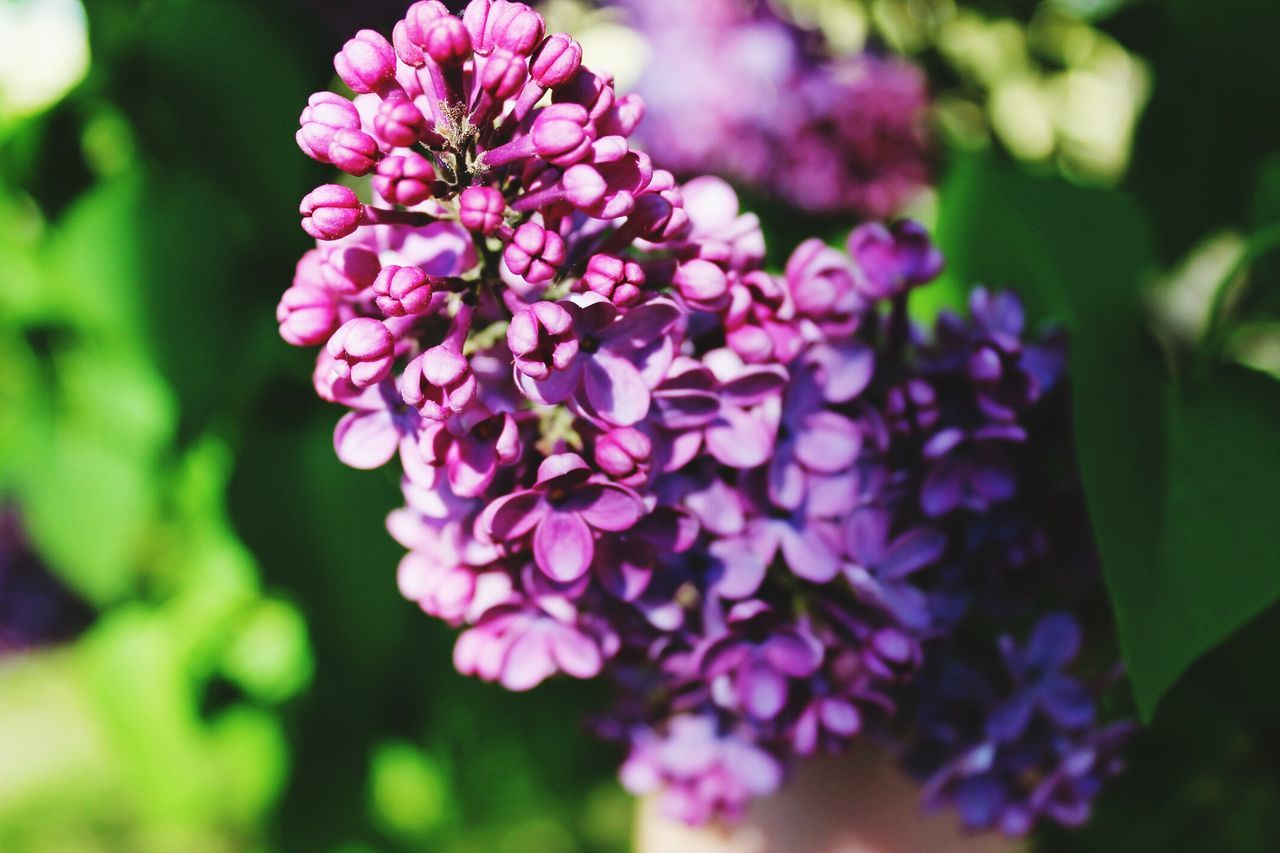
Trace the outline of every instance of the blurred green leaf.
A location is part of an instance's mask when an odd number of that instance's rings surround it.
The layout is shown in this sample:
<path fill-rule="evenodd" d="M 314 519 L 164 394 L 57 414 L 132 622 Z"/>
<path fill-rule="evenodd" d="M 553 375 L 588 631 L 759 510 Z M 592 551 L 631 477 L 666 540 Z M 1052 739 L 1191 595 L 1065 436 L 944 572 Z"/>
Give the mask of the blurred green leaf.
<path fill-rule="evenodd" d="M 941 232 L 954 277 L 1020 289 L 1034 316 L 1057 318 L 1072 329 L 1071 373 L 1077 447 L 1092 520 L 1139 709 L 1149 720 L 1162 694 L 1190 663 L 1265 607 L 1280 591 L 1280 528 L 1258 519 L 1280 503 L 1280 490 L 1265 475 L 1280 469 L 1280 387 L 1261 377 L 1226 368 L 1174 383 L 1146 331 L 1140 308 L 1141 287 L 1154 258 L 1145 221 L 1133 202 L 1122 194 L 1086 190 L 1032 177 L 980 157 L 959 160 L 942 194 Z"/>

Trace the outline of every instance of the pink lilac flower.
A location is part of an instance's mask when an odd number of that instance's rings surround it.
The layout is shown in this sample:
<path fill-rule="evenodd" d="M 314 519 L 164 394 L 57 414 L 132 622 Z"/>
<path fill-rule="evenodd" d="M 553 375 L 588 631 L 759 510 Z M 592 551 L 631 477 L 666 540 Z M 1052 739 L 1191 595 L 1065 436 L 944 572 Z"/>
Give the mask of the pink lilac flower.
<path fill-rule="evenodd" d="M 928 99 L 923 72 L 905 60 L 869 52 L 850 58 L 832 58 L 824 51 L 820 34 L 801 30 L 780 18 L 764 0 L 705 0 L 696 4 L 674 0 L 616 0 L 634 27 L 645 37 L 656 60 L 648 64 L 637 86 L 647 106 L 641 133 L 648 151 L 679 174 L 715 172 L 750 185 L 808 211 L 821 214 L 855 213 L 878 218 L 893 215 L 928 182 L 930 170 L 926 115 Z"/>
<path fill-rule="evenodd" d="M 1036 818 L 1076 822 L 1112 767 L 1122 732 L 1098 727 L 1095 696 L 1068 672 L 1080 640 L 1056 617 L 1024 648 L 999 639 L 1027 618 L 1026 598 L 1008 594 L 1013 575 L 1034 593 L 1053 546 L 1032 466 L 1052 436 L 1064 359 L 1057 341 L 1029 339 L 1016 297 L 975 289 L 967 318 L 946 313 L 930 331 L 909 323 L 907 297 L 941 272 L 942 258 L 920 225 L 906 221 L 860 225 L 842 249 L 806 240 L 777 275 L 767 269 L 760 225 L 721 178 L 699 177 L 682 184 L 630 141 L 644 104 L 582 65 L 579 45 L 512 0 L 472 0 L 459 18 L 436 0 L 419 0 L 385 36 L 363 29 L 335 57 L 335 71 L 356 96 L 318 93 L 304 107 L 296 140 L 306 156 L 369 179 L 367 200 L 343 180 L 308 193 L 299 210 L 313 239 L 277 309 L 282 338 L 318 350 L 312 381 L 319 397 L 344 408 L 333 437 L 340 460 L 363 470 L 398 461 L 404 507 L 391 512 L 387 528 L 407 552 L 395 573 L 400 592 L 424 612 L 459 629 L 453 657 L 459 671 L 525 691 L 553 677 L 608 678 L 617 689 L 597 728 L 630 747 L 621 778 L 632 791 L 657 793 L 668 812 L 691 823 L 741 815 L 752 798 L 773 792 L 797 757 L 845 747 L 865 732 L 896 739 L 928 784 L 929 801 L 954 803 L 972 824 L 1025 833 Z M 1007 674 L 981 691 L 972 726 L 934 718 L 952 698 L 934 674 L 969 664 Z M 719 4 L 686 4 L 685 13 L 715 17 Z M 761 44 L 778 36 L 777 24 L 761 19 Z M 785 114 L 785 105 L 765 100 L 762 115 Z M 719 83 L 694 74 L 690 87 Z"/>

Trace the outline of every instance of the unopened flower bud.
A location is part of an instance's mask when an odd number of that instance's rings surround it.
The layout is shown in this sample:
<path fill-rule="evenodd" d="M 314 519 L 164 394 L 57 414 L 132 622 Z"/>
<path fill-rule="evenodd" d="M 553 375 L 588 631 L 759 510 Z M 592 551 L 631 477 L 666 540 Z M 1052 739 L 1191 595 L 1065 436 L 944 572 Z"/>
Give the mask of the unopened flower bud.
<path fill-rule="evenodd" d="M 527 77 L 527 65 L 524 58 L 504 48 L 495 48 L 484 64 L 479 73 L 479 87 L 497 101 L 508 99 L 519 92 Z"/>
<path fill-rule="evenodd" d="M 551 280 L 566 257 L 566 246 L 560 235 L 534 222 L 526 222 L 517 229 L 503 252 L 503 260 L 509 270 L 532 284 L 539 284 Z"/>
<path fill-rule="evenodd" d="M 493 187 L 469 187 L 461 192 L 458 199 L 459 219 L 462 225 L 469 230 L 488 235 L 497 230 L 502 224 L 506 206 L 505 200 L 501 192 Z"/>
<path fill-rule="evenodd" d="M 321 283 L 328 289 L 343 295 L 353 295 L 372 285 L 381 268 L 381 264 L 377 254 L 369 249 L 359 246 L 337 246 L 318 249 L 319 259 L 317 270 Z"/>
<path fill-rule="evenodd" d="M 347 41 L 342 50 L 335 56 L 334 65 L 337 74 L 349 88 L 360 94 L 379 93 L 395 81 L 396 55 L 392 46 L 385 37 L 373 30 L 363 29 L 358 32 L 355 37 Z"/>
<path fill-rule="evenodd" d="M 382 102 L 374 118 L 374 129 L 380 138 L 393 147 L 408 147 L 417 143 L 427 126 L 426 119 L 414 103 L 406 98 L 393 98 Z"/>
<path fill-rule="evenodd" d="M 675 288 L 690 306 L 697 310 L 708 311 L 717 311 L 727 305 L 729 296 L 728 277 L 723 269 L 710 261 L 699 259 L 693 259 L 682 264 L 678 267 L 673 278 Z"/>
<path fill-rule="evenodd" d="M 635 261 L 626 257 L 605 253 L 601 253 L 590 257 L 581 280 L 586 289 L 605 297 L 619 307 L 629 307 L 637 302 L 646 277 L 643 268 Z"/>
<path fill-rule="evenodd" d="M 330 145 L 328 154 L 330 163 L 349 174 L 362 177 L 375 167 L 380 152 L 377 142 L 369 135 L 361 131 L 344 129 L 336 132 Z"/>
<path fill-rule="evenodd" d="M 281 337 L 290 344 L 296 346 L 318 346 L 330 338 L 338 325 L 338 311 L 334 293 L 324 288 L 311 286 L 292 286 L 285 291 L 278 305 L 276 314 Z"/>
<path fill-rule="evenodd" d="M 547 37 L 534 52 L 530 61 L 530 75 L 533 80 L 545 88 L 554 89 L 564 85 L 577 73 L 582 61 L 582 47 L 576 40 L 566 34 L 556 34 Z"/>
<path fill-rule="evenodd" d="M 390 373 L 394 360 L 395 337 L 384 324 L 372 318 L 360 317 L 349 320 L 338 329 L 328 341 L 327 350 L 333 361 L 333 370 L 338 377 L 347 378 L 357 387 L 367 387 L 381 381 Z"/>
<path fill-rule="evenodd" d="M 572 315 L 560 304 L 541 300 L 522 309 L 513 316 L 507 331 L 507 344 L 513 355 L 516 367 L 519 371 L 533 379 L 545 379 L 555 370 L 567 369 L 579 351 L 579 343 L 575 334 Z"/>
<path fill-rule="evenodd" d="M 389 265 L 382 270 L 373 284 L 376 306 L 388 317 L 404 316 L 422 312 L 429 306 L 433 293 L 433 282 L 422 269 L 416 266 L 403 266 Z"/>
<path fill-rule="evenodd" d="M 308 193 L 301 202 L 299 211 L 303 218 L 302 227 L 312 237 L 319 240 L 336 240 L 353 233 L 359 225 L 363 214 L 363 206 L 355 192 L 347 187 L 334 184 L 325 184 Z"/>
<path fill-rule="evenodd" d="M 406 366 L 402 381 L 404 401 L 430 420 L 444 421 L 465 410 L 476 399 L 477 381 L 466 358 L 456 351 L 443 346 L 434 346 L 413 360 Z"/>
<path fill-rule="evenodd" d="M 635 487 L 642 485 L 647 481 L 652 462 L 652 444 L 647 435 L 633 427 L 618 427 L 609 431 L 596 442 L 594 457 L 599 468 L 615 480 L 624 485 Z"/>
<path fill-rule="evenodd" d="M 542 40 L 545 32 L 545 22 L 541 15 L 523 3 L 509 3 L 491 13 L 492 22 L 489 28 L 489 34 L 495 48 L 505 49 L 517 55 L 526 56 L 533 52 Z"/>
<path fill-rule="evenodd" d="M 420 204 L 432 196 L 432 185 L 436 179 L 435 171 L 430 161 L 416 152 L 390 156 L 379 162 L 373 180 L 374 189 L 384 199 L 391 203 L 407 206 Z"/>
<path fill-rule="evenodd" d="M 311 96 L 300 117 L 300 128 L 295 137 L 301 149 L 309 156 L 322 163 L 329 163 L 329 149 L 336 132 L 341 130 L 360 131 L 361 121 L 355 105 L 348 99 L 331 92 L 319 92 Z"/>
<path fill-rule="evenodd" d="M 418 37 L 410 36 L 426 55 L 441 66 L 450 67 L 459 66 L 472 55 L 472 42 L 463 22 L 451 15 L 434 19 L 425 26 Z"/>

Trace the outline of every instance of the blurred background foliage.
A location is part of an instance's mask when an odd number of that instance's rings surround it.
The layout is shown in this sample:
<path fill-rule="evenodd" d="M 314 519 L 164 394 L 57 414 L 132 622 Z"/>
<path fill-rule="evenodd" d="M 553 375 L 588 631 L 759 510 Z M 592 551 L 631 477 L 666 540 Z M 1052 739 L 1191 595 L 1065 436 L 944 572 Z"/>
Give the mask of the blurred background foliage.
<path fill-rule="evenodd" d="M 296 225 L 296 200 L 325 173 L 297 152 L 292 133 L 308 93 L 331 85 L 330 56 L 355 25 L 389 25 L 405 4 L 230 0 L 0 0 L 0 500 L 17 512 L 38 561 L 65 588 L 63 617 L 90 623 L 74 641 L 0 656 L 0 849 L 589 851 L 626 849 L 632 808 L 611 777 L 618 757 L 579 730 L 596 686 L 559 683 L 519 697 L 454 674 L 448 632 L 399 598 L 393 578 L 398 552 L 382 524 L 398 493 L 390 474 L 349 471 L 332 457 L 332 413 L 309 392 L 307 356 L 280 343 L 271 315 L 306 240 Z M 823 29 L 840 52 L 878 44 L 912 56 L 927 69 L 937 98 L 938 188 L 915 207 L 935 227 L 952 263 L 946 281 L 920 294 L 913 309 L 928 317 L 974 281 L 1019 287 L 1035 314 L 1070 326 L 1078 451 L 1139 710 L 1152 724 L 1133 746 L 1130 773 L 1100 799 L 1096 820 L 1082 833 L 1046 833 L 1035 842 L 1045 850 L 1270 850 L 1280 835 L 1280 690 L 1264 664 L 1280 644 L 1277 502 L 1280 467 L 1280 134 L 1280 66 L 1272 60 L 1280 6 L 1261 0 L 787 0 L 779 10 Z M 547 13 L 583 34 L 589 57 L 607 55 L 621 79 L 660 55 L 628 33 L 616 15 L 552 0 Z M 850 221 L 817 221 L 760 200 L 774 255 L 811 233 L 840 236 Z"/>

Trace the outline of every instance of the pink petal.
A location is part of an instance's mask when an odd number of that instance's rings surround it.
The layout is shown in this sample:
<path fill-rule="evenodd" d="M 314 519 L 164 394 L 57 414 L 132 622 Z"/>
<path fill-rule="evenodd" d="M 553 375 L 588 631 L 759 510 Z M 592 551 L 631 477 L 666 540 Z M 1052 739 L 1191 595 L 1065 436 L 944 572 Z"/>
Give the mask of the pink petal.
<path fill-rule="evenodd" d="M 502 664 L 500 682 L 506 688 L 513 691 L 525 691 L 531 689 L 556 672 L 556 668 L 552 657 L 549 637 L 542 631 L 534 629 L 527 632 L 515 640 L 510 646 Z"/>
<path fill-rule="evenodd" d="M 493 542 L 504 542 L 523 536 L 544 518 L 549 509 L 538 491 L 527 490 L 505 495 L 488 505 L 477 520 L 476 525 L 477 532 L 481 537 Z"/>
<path fill-rule="evenodd" d="M 705 430 L 705 437 L 708 448 L 718 461 L 731 467 L 742 469 L 754 468 L 766 462 L 773 451 L 774 439 L 773 433 L 762 419 L 739 409 L 726 407 L 716 421 Z"/>
<path fill-rule="evenodd" d="M 335 427 L 334 444 L 337 455 L 342 462 L 354 468 L 366 470 L 377 468 L 387 463 L 395 454 L 400 442 L 400 437 L 389 412 L 384 409 L 375 411 L 353 411 L 343 416 Z"/>
<path fill-rule="evenodd" d="M 624 487 L 609 483 L 593 483 L 581 487 L 571 504 L 574 510 L 591 526 L 599 530 L 616 532 L 628 529 L 634 525 L 644 513 L 644 504 L 634 492 Z"/>
<path fill-rule="evenodd" d="M 552 579 L 562 583 L 568 583 L 581 577 L 589 568 L 594 551 L 594 544 L 590 529 L 580 516 L 574 512 L 550 511 L 539 525 L 534 537 L 534 557 L 540 569 Z"/>
<path fill-rule="evenodd" d="M 604 419 L 617 426 L 630 426 L 642 420 L 648 412 L 650 404 L 649 390 L 636 367 L 623 359 L 602 349 L 586 361 L 584 372 L 584 384 L 588 402 Z"/>

